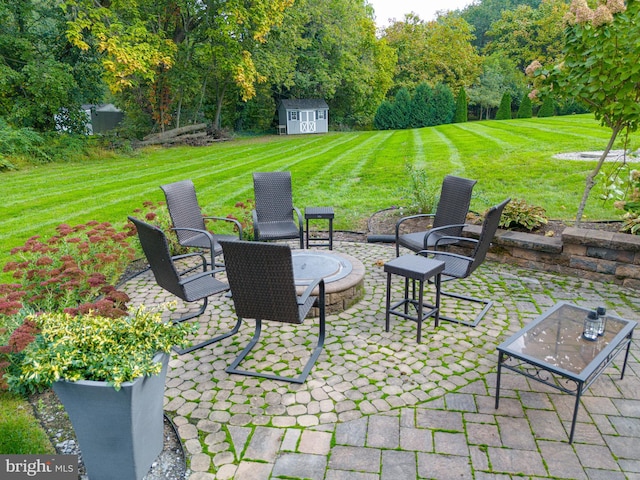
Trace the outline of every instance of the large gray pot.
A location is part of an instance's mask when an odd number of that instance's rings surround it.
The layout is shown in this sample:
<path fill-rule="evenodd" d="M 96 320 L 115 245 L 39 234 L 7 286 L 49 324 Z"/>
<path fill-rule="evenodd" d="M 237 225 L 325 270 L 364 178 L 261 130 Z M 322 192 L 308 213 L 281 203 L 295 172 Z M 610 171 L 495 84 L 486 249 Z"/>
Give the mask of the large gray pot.
<path fill-rule="evenodd" d="M 75 382 L 59 381 L 54 383 L 53 388 L 68 413 L 76 435 L 89 480 L 140 480 L 145 476 L 163 448 L 163 400 L 166 374 L 169 356 L 165 354 L 158 354 L 155 359 L 163 364 L 161 373 L 151 377 L 141 377 L 131 382 L 124 383 L 119 391 L 103 382 L 95 381 L 79 381 Z"/>

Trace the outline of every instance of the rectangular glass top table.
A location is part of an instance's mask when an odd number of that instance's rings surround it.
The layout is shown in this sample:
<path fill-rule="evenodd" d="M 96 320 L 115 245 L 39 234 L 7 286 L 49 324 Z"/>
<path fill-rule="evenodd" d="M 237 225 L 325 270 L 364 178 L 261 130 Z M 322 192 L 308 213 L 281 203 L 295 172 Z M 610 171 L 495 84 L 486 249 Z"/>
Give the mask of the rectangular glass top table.
<path fill-rule="evenodd" d="M 575 404 L 569 440 L 572 443 L 580 398 L 582 394 L 614 360 L 621 351 L 626 350 L 621 373 L 621 380 L 624 375 L 633 333 L 636 322 L 607 314 L 605 332 L 594 341 L 588 340 L 582 336 L 585 318 L 590 310 L 567 303 L 562 302 L 555 305 L 507 340 L 498 346 L 499 357 L 498 361 L 495 408 L 499 406 L 500 381 L 502 368 L 516 372 L 570 394 L 576 396 Z"/>

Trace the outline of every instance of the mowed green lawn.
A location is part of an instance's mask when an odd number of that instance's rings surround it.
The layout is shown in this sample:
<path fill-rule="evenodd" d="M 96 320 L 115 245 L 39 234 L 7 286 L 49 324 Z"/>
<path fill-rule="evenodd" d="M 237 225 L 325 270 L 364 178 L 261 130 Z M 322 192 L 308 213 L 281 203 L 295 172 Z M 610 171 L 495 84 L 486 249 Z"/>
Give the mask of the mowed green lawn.
<path fill-rule="evenodd" d="M 549 217 L 559 219 L 573 219 L 583 191 L 585 178 L 596 161 L 569 161 L 552 159 L 554 153 L 604 149 L 610 131 L 599 126 L 591 115 L 536 119 L 474 122 L 403 131 L 379 131 L 297 136 L 272 136 L 241 138 L 207 147 L 184 147 L 148 150 L 129 157 L 53 164 L 2 174 L 2 214 L 0 220 L 0 266 L 9 261 L 9 250 L 34 235 L 50 236 L 59 223 L 74 225 L 92 220 L 123 224 L 127 216 L 146 201 L 164 200 L 159 185 L 184 179 L 193 179 L 204 212 L 224 216 L 237 202 L 253 197 L 252 172 L 286 170 L 292 173 L 295 206 L 330 206 L 336 209 L 336 229 L 364 231 L 368 216 L 380 209 L 408 204 L 399 189 L 409 184 L 404 163 L 410 162 L 426 170 L 438 186 L 445 174 L 452 174 L 478 179 L 471 208 L 479 212 L 509 196 L 546 208 Z M 594 192 L 586 210 L 588 219 L 618 219 L 618 214 L 610 204 L 603 205 Z"/>

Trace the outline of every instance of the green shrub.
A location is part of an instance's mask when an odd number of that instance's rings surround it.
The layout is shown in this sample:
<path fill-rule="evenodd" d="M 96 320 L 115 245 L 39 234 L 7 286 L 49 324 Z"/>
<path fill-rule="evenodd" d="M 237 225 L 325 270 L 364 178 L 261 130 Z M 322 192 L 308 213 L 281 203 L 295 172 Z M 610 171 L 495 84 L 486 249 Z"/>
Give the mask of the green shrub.
<path fill-rule="evenodd" d="M 495 117 L 496 120 L 504 120 L 512 118 L 511 113 L 511 106 L 512 100 L 510 92 L 505 92 L 502 97 L 498 110 Z"/>
<path fill-rule="evenodd" d="M 453 119 L 455 111 L 455 100 L 453 94 L 447 85 L 440 83 L 434 87 L 432 96 L 428 104 L 429 114 L 429 122 L 427 126 L 432 126 L 451 123 Z"/>
<path fill-rule="evenodd" d="M 636 235 L 640 235 L 640 170 L 632 169 L 627 166 L 623 166 L 614 173 L 611 177 L 607 177 L 601 172 L 600 177 L 604 177 L 603 185 L 604 193 L 601 197 L 604 200 L 614 200 L 614 207 L 625 212 L 622 217 L 623 219 L 623 224 L 620 231 Z"/>
<path fill-rule="evenodd" d="M 381 103 L 376 112 L 374 118 L 374 127 L 379 130 L 388 130 L 394 128 L 392 124 L 393 106 L 391 102 L 385 100 Z"/>
<path fill-rule="evenodd" d="M 147 310 L 143 305 L 124 317 L 108 318 L 92 313 L 74 316 L 62 313 L 45 313 L 27 318 L 37 329 L 35 339 L 24 349 L 18 375 L 8 375 L 7 380 L 12 391 L 20 394 L 40 391 L 59 380 L 76 381 L 81 380 L 104 381 L 118 390 L 122 384 L 142 376 L 154 375 L 160 372 L 162 364 L 154 361 L 154 356 L 160 352 L 169 353 L 174 346 L 184 347 L 188 344 L 187 337 L 197 331 L 198 324 L 176 324 L 162 321 L 162 311 Z"/>
<path fill-rule="evenodd" d="M 411 108 L 411 127 L 416 128 L 420 128 L 429 125 L 430 120 L 429 115 L 429 110 L 428 105 L 433 95 L 433 92 L 430 86 L 426 83 L 421 83 L 416 89 L 412 97 Z"/>
<path fill-rule="evenodd" d="M 454 118 L 453 123 L 462 123 L 468 121 L 468 107 L 466 93 L 463 87 L 461 87 L 456 100 L 456 106 Z"/>
<path fill-rule="evenodd" d="M 535 230 L 544 224 L 548 223 L 548 219 L 544 208 L 539 206 L 529 205 L 524 200 L 512 199 L 505 207 L 502 214 L 499 225 L 506 229 L 523 229 L 529 231 Z"/>
<path fill-rule="evenodd" d="M 537 117 L 543 118 L 544 117 L 550 117 L 555 115 L 555 104 L 554 99 L 550 96 L 545 97 L 541 106 L 537 113 Z"/>
<path fill-rule="evenodd" d="M 532 103 L 530 97 L 526 93 L 522 98 L 521 103 L 518 109 L 517 114 L 517 118 L 532 118 L 533 115 L 532 110 Z"/>
<path fill-rule="evenodd" d="M 439 190 L 439 186 L 429 180 L 426 169 L 416 167 L 412 164 L 406 162 L 405 167 L 409 182 L 408 186 L 400 188 L 400 197 L 408 199 L 409 203 L 407 207 L 411 213 L 432 213 L 435 209 Z"/>

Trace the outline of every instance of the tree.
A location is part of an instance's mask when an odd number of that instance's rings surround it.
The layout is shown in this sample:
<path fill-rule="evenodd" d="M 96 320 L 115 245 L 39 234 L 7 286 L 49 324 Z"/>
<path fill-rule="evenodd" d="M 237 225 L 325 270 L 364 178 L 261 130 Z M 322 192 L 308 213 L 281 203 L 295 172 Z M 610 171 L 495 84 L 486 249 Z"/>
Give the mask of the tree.
<path fill-rule="evenodd" d="M 390 101 L 384 100 L 380 105 L 377 110 L 374 117 L 374 127 L 379 130 L 388 130 L 394 128 L 392 123 L 393 111 L 394 108 L 392 103 Z"/>
<path fill-rule="evenodd" d="M 589 194 L 595 183 L 595 179 L 619 134 L 623 131 L 629 133 L 637 130 L 640 119 L 640 65 L 638 61 L 638 39 L 640 35 L 640 2 L 636 0 L 612 0 L 600 5 L 593 11 L 584 0 L 574 0 L 570 7 L 569 25 L 565 31 L 563 62 L 551 68 L 545 68 L 536 60 L 527 68 L 527 72 L 535 77 L 540 87 L 540 95 L 548 95 L 551 89 L 553 94 L 580 101 L 589 107 L 601 124 L 611 129 L 611 136 L 594 170 L 587 175 L 584 192 L 576 215 L 576 224 L 580 225 Z"/>
<path fill-rule="evenodd" d="M 468 110 L 467 99 L 465 89 L 461 87 L 457 96 L 456 101 L 455 115 L 454 116 L 453 123 L 462 123 L 468 121 Z"/>
<path fill-rule="evenodd" d="M 438 125 L 451 123 L 455 112 L 455 100 L 450 88 L 444 84 L 440 83 L 435 86 L 432 95 L 427 105 L 428 109 L 429 121 L 428 126 Z"/>
<path fill-rule="evenodd" d="M 543 100 L 542 104 L 540 108 L 537 113 L 537 117 L 543 118 L 544 117 L 550 117 L 555 115 L 555 101 L 551 95 L 547 95 Z"/>
<path fill-rule="evenodd" d="M 407 89 L 401 88 L 397 93 L 394 99 L 392 115 L 392 129 L 405 129 L 411 127 L 411 109 L 412 105 L 411 101 L 411 97 Z"/>
<path fill-rule="evenodd" d="M 36 0 L 23 0 L 19 2 L 0 2 L 0 86 L 0 116 L 5 118 L 14 127 L 32 128 L 41 132 L 52 131 L 57 127 L 84 134 L 86 117 L 80 108 L 83 103 L 92 103 L 102 97 L 103 86 L 99 64 L 94 56 L 84 53 L 70 45 L 65 37 L 66 19 L 62 10 L 51 2 L 43 2 Z"/>
<path fill-rule="evenodd" d="M 418 128 L 426 126 L 430 124 L 430 113 L 429 104 L 433 96 L 433 89 L 426 83 L 421 83 L 416 89 L 412 97 L 411 108 L 411 127 Z"/>
<path fill-rule="evenodd" d="M 503 93 L 509 92 L 512 98 L 520 98 L 526 90 L 525 79 L 524 75 L 517 70 L 511 60 L 495 55 L 484 58 L 483 72 L 478 82 L 469 89 L 469 98 L 471 104 L 479 107 L 479 118 L 483 118 L 483 110 L 485 113 L 485 117 L 489 119 L 491 110 L 499 106 Z"/>
<path fill-rule="evenodd" d="M 478 50 L 482 50 L 486 45 L 488 39 L 486 32 L 490 29 L 494 22 L 498 21 L 505 10 L 513 10 L 519 5 L 527 5 L 533 8 L 537 8 L 540 4 L 542 0 L 483 0 L 474 2 L 463 10 L 461 15 L 473 28 L 475 36 L 473 43 Z"/>
<path fill-rule="evenodd" d="M 512 10 L 505 10 L 499 19 L 492 23 L 491 27 L 486 33 L 489 40 L 483 51 L 487 55 L 496 54 L 511 59 L 517 68 L 522 72 L 535 58 L 545 63 L 557 61 L 561 53 L 562 37 L 564 28 L 563 17 L 569 11 L 565 0 L 545 0 L 536 8 L 523 4 Z"/>
<path fill-rule="evenodd" d="M 512 99 L 510 93 L 505 92 L 501 99 L 500 105 L 496 113 L 495 120 L 501 120 L 510 119 L 512 118 L 511 113 L 511 103 Z"/>
<path fill-rule="evenodd" d="M 412 90 L 422 83 L 427 81 L 433 88 L 438 83 L 444 83 L 456 90 L 463 86 L 470 86 L 480 74 L 482 61 L 476 50 L 471 44 L 473 37 L 471 27 L 461 18 L 451 14 L 438 17 L 438 21 L 424 22 L 415 14 L 408 14 L 403 22 L 396 22 L 385 29 L 383 38 L 397 51 L 398 61 L 394 81 L 394 89 L 405 88 Z"/>
<path fill-rule="evenodd" d="M 532 118 L 533 115 L 532 110 L 532 103 L 530 98 L 528 94 L 524 94 L 522 98 L 519 109 L 518 109 L 516 117 L 519 118 Z"/>

